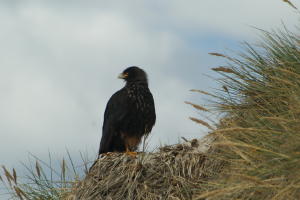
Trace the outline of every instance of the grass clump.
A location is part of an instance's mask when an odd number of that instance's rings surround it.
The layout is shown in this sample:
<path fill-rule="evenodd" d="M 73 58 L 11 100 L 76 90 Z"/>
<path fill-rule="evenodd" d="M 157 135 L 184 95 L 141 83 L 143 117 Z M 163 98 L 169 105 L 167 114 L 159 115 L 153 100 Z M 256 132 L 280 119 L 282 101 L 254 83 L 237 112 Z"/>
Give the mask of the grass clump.
<path fill-rule="evenodd" d="M 246 51 L 235 58 L 218 54 L 228 59 L 228 67 L 213 68 L 225 78 L 219 80 L 223 90 L 216 94 L 213 108 L 220 113 L 223 113 L 223 117 L 214 133 L 218 135 L 218 141 L 214 145 L 218 150 L 215 156 L 227 161 L 228 165 L 220 175 L 207 185 L 208 192 L 201 191 L 196 199 L 208 197 L 212 199 L 300 199 L 300 47 L 300 37 L 286 30 L 277 32 L 263 32 L 264 36 L 263 40 L 258 46 L 252 46 L 245 42 Z"/>
<path fill-rule="evenodd" d="M 4 166 L 2 166 L 2 172 L 0 177 L 0 181 L 4 187 L 1 193 L 1 198 L 10 199 L 19 199 L 23 200 L 27 199 L 38 200 L 54 200 L 65 199 L 66 195 L 69 194 L 74 186 L 81 178 L 87 171 L 88 165 L 87 161 L 83 158 L 82 166 L 78 167 L 74 164 L 73 160 L 67 151 L 68 159 L 64 159 L 59 163 L 53 163 L 49 153 L 49 162 L 45 162 L 33 155 L 29 155 L 29 164 L 22 163 L 24 169 L 23 176 L 19 176 L 19 175 L 15 169 L 9 170 Z"/>
<path fill-rule="evenodd" d="M 213 159 L 207 156 L 207 152 L 214 138 L 213 136 L 209 136 L 201 140 L 194 140 L 180 144 L 162 147 L 158 152 L 152 153 L 141 153 L 135 158 L 122 153 L 114 153 L 98 159 L 85 179 L 77 184 L 74 190 L 76 191 L 70 195 L 74 195 L 74 199 L 97 200 L 107 199 L 122 200 L 141 200 L 145 199 L 149 200 L 166 199 L 192 199 L 195 192 L 200 189 L 202 184 L 206 178 L 214 174 L 218 173 L 223 166 L 222 162 L 213 162 Z"/>

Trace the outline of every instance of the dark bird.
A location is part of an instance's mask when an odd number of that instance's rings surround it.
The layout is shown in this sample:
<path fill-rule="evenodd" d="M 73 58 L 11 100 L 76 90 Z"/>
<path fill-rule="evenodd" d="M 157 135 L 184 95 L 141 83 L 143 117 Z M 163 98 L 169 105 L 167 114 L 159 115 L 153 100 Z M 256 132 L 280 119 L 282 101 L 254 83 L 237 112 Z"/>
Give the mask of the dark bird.
<path fill-rule="evenodd" d="M 135 65 L 126 69 L 120 74 L 118 78 L 124 79 L 126 83 L 124 87 L 112 95 L 107 104 L 104 115 L 104 119 L 102 131 L 102 136 L 100 144 L 99 155 L 104 153 L 111 152 L 131 152 L 136 151 L 141 141 L 142 137 L 150 133 L 155 123 L 156 117 L 153 97 L 148 87 L 148 81 L 146 72 Z"/>

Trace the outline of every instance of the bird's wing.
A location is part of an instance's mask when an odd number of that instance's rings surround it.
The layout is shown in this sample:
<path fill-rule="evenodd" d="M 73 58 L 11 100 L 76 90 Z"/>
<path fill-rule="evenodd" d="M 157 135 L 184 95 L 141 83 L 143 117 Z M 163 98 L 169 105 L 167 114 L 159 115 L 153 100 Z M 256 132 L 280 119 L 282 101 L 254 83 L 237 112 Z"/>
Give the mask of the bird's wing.
<path fill-rule="evenodd" d="M 118 130 L 120 123 L 125 117 L 128 112 L 128 97 L 125 90 L 121 89 L 113 95 L 112 96 L 109 100 L 106 107 L 104 115 L 104 119 L 102 132 L 102 136 L 100 144 L 99 154 L 107 152 L 112 151 L 113 140 L 116 139 L 120 139 L 115 137 L 120 137 Z"/>

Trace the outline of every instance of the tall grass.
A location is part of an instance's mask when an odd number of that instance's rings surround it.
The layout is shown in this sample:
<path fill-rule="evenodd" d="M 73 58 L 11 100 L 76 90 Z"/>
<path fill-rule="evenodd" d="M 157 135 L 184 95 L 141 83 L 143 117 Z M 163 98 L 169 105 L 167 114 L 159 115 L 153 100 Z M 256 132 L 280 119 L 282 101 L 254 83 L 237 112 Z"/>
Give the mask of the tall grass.
<path fill-rule="evenodd" d="M 15 199 L 53 200 L 64 199 L 67 194 L 68 196 L 74 186 L 81 178 L 87 174 L 88 166 L 88 162 L 86 158 L 81 154 L 82 161 L 82 165 L 78 166 L 75 164 L 68 151 L 67 152 L 67 159 L 62 159 L 59 164 L 53 162 L 50 153 L 49 156 L 49 160 L 46 162 L 40 159 L 33 155 L 30 155 L 28 164 L 22 163 L 23 167 L 26 170 L 20 176 L 15 169 L 9 170 L 4 166 L 2 166 L 2 171 L 1 175 L 0 180 L 4 186 L 0 199 L 4 198 Z"/>
<path fill-rule="evenodd" d="M 300 37 L 286 30 L 282 31 L 272 32 L 263 31 L 263 38 L 260 44 L 256 46 L 245 43 L 245 51 L 236 58 L 220 54 L 212 53 L 216 56 L 221 56 L 228 60 L 228 66 L 212 69 L 224 76 L 219 82 L 223 91 L 214 94 L 214 104 L 212 108 L 224 115 L 214 133 L 218 135 L 219 139 L 215 146 L 219 150 L 216 155 L 221 159 L 227 161 L 228 165 L 225 171 L 207 185 L 206 191 L 198 195 L 196 199 L 201 199 L 205 197 L 212 199 L 300 199 Z"/>

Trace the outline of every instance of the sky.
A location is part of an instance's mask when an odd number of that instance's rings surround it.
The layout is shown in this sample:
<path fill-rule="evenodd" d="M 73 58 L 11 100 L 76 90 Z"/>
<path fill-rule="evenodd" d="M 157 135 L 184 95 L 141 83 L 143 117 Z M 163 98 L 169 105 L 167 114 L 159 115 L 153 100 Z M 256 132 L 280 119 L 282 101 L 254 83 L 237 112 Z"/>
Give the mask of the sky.
<path fill-rule="evenodd" d="M 152 150 L 161 145 L 177 143 L 182 136 L 188 139 L 203 137 L 209 131 L 189 120 L 189 116 L 198 117 L 199 113 L 183 102 L 205 103 L 202 97 L 188 90 L 199 89 L 209 91 L 217 87 L 216 82 L 208 76 L 217 76 L 210 69 L 225 63 L 221 58 L 209 56 L 208 52 L 231 52 L 231 50 L 239 50 L 242 41 L 253 43 L 258 41 L 259 33 L 254 27 L 270 30 L 282 27 L 282 21 L 293 31 L 299 19 L 299 14 L 280 0 L 212 0 L 208 1 L 192 0 L 188 1 L 176 0 L 156 0 L 146 1 L 138 0 L 114 1 L 92 0 L 88 1 L 36 0 L 11 0 L 0 2 L 0 90 L 1 94 L 0 105 L 0 164 L 15 168 L 28 158 L 29 152 L 43 160 L 47 159 L 49 151 L 57 160 L 66 155 L 66 148 L 76 160 L 83 151 L 93 159 L 97 156 L 100 141 L 104 110 L 109 97 L 125 84 L 116 77 L 126 68 L 133 65 L 140 66 L 148 73 L 149 85 L 155 100 L 157 115 L 157 121 L 149 139 L 149 149 Z"/>

